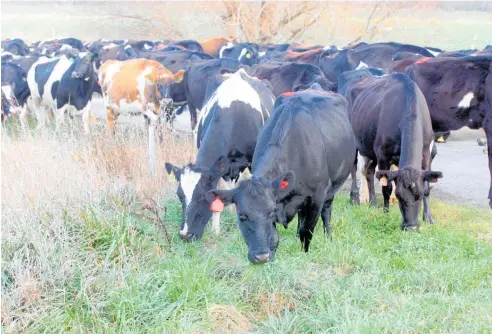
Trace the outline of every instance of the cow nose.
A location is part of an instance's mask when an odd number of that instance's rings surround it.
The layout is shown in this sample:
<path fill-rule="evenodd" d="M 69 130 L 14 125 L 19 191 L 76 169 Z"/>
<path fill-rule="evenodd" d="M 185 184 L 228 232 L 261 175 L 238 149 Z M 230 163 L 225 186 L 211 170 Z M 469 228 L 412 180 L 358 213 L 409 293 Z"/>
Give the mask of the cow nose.
<path fill-rule="evenodd" d="M 262 264 L 268 262 L 270 258 L 270 253 L 263 253 L 259 254 L 255 254 L 253 258 L 254 261 L 253 262 L 257 264 Z"/>
<path fill-rule="evenodd" d="M 179 234 L 181 239 L 187 242 L 190 242 L 194 240 L 195 239 L 195 235 L 194 234 L 182 231 L 180 231 Z"/>

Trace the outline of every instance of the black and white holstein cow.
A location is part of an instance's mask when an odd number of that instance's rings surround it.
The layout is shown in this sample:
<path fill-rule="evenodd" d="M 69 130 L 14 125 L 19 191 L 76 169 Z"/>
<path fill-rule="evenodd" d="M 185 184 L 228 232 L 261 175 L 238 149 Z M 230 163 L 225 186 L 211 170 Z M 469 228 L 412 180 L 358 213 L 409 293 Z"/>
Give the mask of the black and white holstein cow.
<path fill-rule="evenodd" d="M 492 143 L 492 55 L 486 56 L 479 55 L 459 58 L 425 58 L 418 61 L 408 68 L 407 73 L 417 84 L 423 93 L 428 105 L 432 121 L 432 126 L 435 132 L 444 132 L 456 130 L 466 126 L 472 129 L 484 128 L 488 143 Z M 492 151 L 488 149 L 488 155 L 490 174 L 490 185 L 488 197 L 490 206 L 492 209 Z"/>
<path fill-rule="evenodd" d="M 396 185 L 396 192 L 402 217 L 402 230 L 413 230 L 419 227 L 418 216 L 423 201 L 424 205 L 423 220 L 429 223 L 433 223 L 429 202 L 430 184 L 435 182 L 442 177 L 441 172 L 430 171 L 434 138 L 429 111 L 424 96 L 416 84 L 406 75 L 399 73 L 377 78 L 367 76 L 349 83 L 346 88 L 345 95 L 349 103 L 348 114 L 355 134 L 358 150 L 363 157 L 365 163 L 363 171 L 369 190 L 369 201 L 372 205 L 376 205 L 376 199 L 374 185 L 375 167 L 380 169 L 375 175 L 380 181 L 384 198 L 384 210 L 388 211 L 393 180 Z M 398 166 L 398 171 L 391 171 L 390 167 L 394 164 Z M 356 189 L 356 180 L 354 177 L 352 189 Z"/>
<path fill-rule="evenodd" d="M 58 131 L 63 123 L 66 111 L 73 117 L 74 110 L 81 113 L 83 120 L 85 133 L 89 134 L 89 126 L 91 107 L 91 101 L 93 92 L 100 92 L 100 87 L 98 86 L 93 54 L 89 52 L 83 52 L 79 53 L 75 48 L 62 57 L 51 59 L 41 59 L 31 67 L 28 73 L 27 79 L 31 95 L 31 102 L 29 106 L 34 110 L 38 121 L 38 128 L 43 128 L 46 124 L 49 109 L 53 109 L 56 115 L 56 124 Z"/>
<path fill-rule="evenodd" d="M 330 224 L 333 198 L 353 169 L 356 153 L 355 139 L 347 114 L 347 102 L 341 95 L 322 91 L 316 83 L 317 88 L 294 93 L 286 93 L 277 98 L 272 116 L 262 129 L 258 138 L 252 164 L 252 178 L 240 182 L 237 188 L 230 190 L 213 190 L 208 192 L 206 197 L 211 202 L 218 198 L 225 204 L 235 203 L 239 227 L 248 247 L 248 260 L 254 263 L 264 263 L 273 259 L 278 245 L 276 222 L 286 226 L 298 213 L 298 235 L 305 251 L 308 251 L 316 223 L 321 215 L 326 233 L 330 233 Z"/>
<path fill-rule="evenodd" d="M 13 114 L 19 114 L 23 131 L 27 130 L 27 108 L 26 104 L 27 100 L 30 95 L 30 91 L 27 82 L 27 74 L 19 65 L 9 62 L 7 63 L 2 63 L 1 70 L 1 87 L 2 93 L 10 106 L 10 112 Z"/>
<path fill-rule="evenodd" d="M 231 58 L 236 60 L 244 65 L 252 66 L 254 64 L 258 63 L 259 58 L 258 47 L 255 43 L 240 43 L 236 44 L 232 43 L 228 43 L 219 49 L 219 58 Z"/>
<path fill-rule="evenodd" d="M 250 76 L 242 69 L 233 74 L 216 75 L 220 78 L 211 78 L 211 85 L 215 85 L 213 79 L 224 80 L 208 99 L 200 115 L 197 142 L 199 149 L 195 163 L 180 168 L 166 162 L 166 171 L 174 174 L 179 183 L 177 194 L 182 204 L 183 212 L 183 220 L 179 234 L 182 239 L 188 241 L 198 240 L 202 237 L 206 225 L 212 216 L 214 209 L 213 230 L 219 234 L 219 217 L 221 209 L 211 208 L 205 196 L 209 190 L 216 188 L 219 181 L 222 177 L 227 181 L 237 181 L 243 171 L 248 168 L 252 160 L 258 134 L 265 121 L 269 118 L 273 108 L 274 97 L 267 83 Z M 214 91 L 209 87 L 208 92 Z"/>

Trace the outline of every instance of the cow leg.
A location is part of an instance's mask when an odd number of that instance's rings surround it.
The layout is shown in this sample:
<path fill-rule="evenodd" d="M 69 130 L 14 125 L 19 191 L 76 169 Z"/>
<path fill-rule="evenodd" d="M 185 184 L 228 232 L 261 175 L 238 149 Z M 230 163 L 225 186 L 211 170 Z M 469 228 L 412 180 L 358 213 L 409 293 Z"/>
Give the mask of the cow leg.
<path fill-rule="evenodd" d="M 89 101 L 86 106 L 87 107 L 84 107 L 82 111 L 82 115 L 84 130 L 85 135 L 90 135 L 90 131 L 91 113 L 91 102 Z"/>
<path fill-rule="evenodd" d="M 484 124 L 484 128 L 486 135 L 488 146 L 489 146 L 487 151 L 489 163 L 490 179 L 490 185 L 488 198 L 489 200 L 489 205 L 492 210 L 492 149 L 491 151 L 490 146 L 492 143 L 492 115 L 485 124 L 485 121 Z"/>
<path fill-rule="evenodd" d="M 350 203 L 352 205 L 358 205 L 360 204 L 359 191 L 357 184 L 357 166 L 358 162 L 357 155 L 358 155 L 356 152 L 355 162 L 354 160 L 354 165 L 351 171 L 352 185 L 351 184 Z"/>
<path fill-rule="evenodd" d="M 365 159 L 365 166 L 364 170 L 365 174 L 365 179 L 369 195 L 369 204 L 373 206 L 377 206 L 377 204 L 374 185 L 374 181 L 375 169 L 377 164 L 376 160 L 372 161 L 372 160 Z M 362 185 L 364 185 L 363 182 Z M 362 190 L 365 191 L 365 189 Z"/>
<path fill-rule="evenodd" d="M 114 135 L 115 133 L 115 129 L 116 115 L 113 109 L 109 107 L 107 107 L 107 115 L 106 117 L 107 131 L 109 135 Z"/>
<path fill-rule="evenodd" d="M 65 114 L 66 108 L 65 106 L 61 108 L 56 110 L 56 131 L 59 132 L 60 132 L 61 128 L 64 123 L 65 119 Z"/>
<path fill-rule="evenodd" d="M 157 121 L 158 116 L 151 110 L 146 110 L 143 115 L 147 117 L 148 127 L 148 143 L 149 159 L 149 163 L 151 174 L 155 176 L 156 172 L 156 168 L 157 152 L 156 147 L 155 132 Z"/>
<path fill-rule="evenodd" d="M 382 191 L 384 202 L 383 212 L 389 212 L 389 206 L 393 188 L 392 184 L 393 183 L 388 181 L 387 180 L 386 185 L 382 185 Z M 387 170 L 390 168 L 390 164 L 385 162 L 380 162 L 378 165 L 379 170 Z"/>
<path fill-rule="evenodd" d="M 326 235 L 330 235 L 331 233 L 331 220 L 332 206 L 334 197 L 332 197 L 325 200 L 321 213 L 321 217 L 323 221 L 324 227 L 324 231 Z"/>
<path fill-rule="evenodd" d="M 28 112 L 27 101 L 21 109 L 19 114 L 19 118 L 21 126 L 23 133 L 27 133 L 28 131 L 28 117 L 27 119 Z"/>
<path fill-rule="evenodd" d="M 298 232 L 300 240 L 305 252 L 308 252 L 310 243 L 312 239 L 313 233 L 318 219 L 320 215 L 320 207 L 315 203 L 310 200 L 308 204 L 306 204 L 298 214 Z"/>
<path fill-rule="evenodd" d="M 423 221 L 432 224 L 434 223 L 431 211 L 429 202 L 429 198 L 430 192 L 432 185 L 426 181 L 424 184 L 423 210 Z M 422 168 L 425 172 L 431 170 L 431 166 L 433 147 L 435 145 L 433 141 L 428 149 L 424 149 L 422 163 Z"/>
<path fill-rule="evenodd" d="M 47 107 L 38 105 L 37 107 L 36 105 L 35 112 L 38 123 L 37 126 L 37 130 L 41 130 L 45 128 L 47 124 L 48 112 L 48 111 Z"/>

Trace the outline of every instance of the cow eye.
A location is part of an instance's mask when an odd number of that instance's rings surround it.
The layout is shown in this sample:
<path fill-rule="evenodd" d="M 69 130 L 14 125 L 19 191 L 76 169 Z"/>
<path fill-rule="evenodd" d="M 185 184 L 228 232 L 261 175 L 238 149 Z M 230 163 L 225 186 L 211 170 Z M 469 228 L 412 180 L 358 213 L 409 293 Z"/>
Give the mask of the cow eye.
<path fill-rule="evenodd" d="M 239 214 L 239 220 L 243 222 L 248 220 L 248 216 L 244 214 Z"/>

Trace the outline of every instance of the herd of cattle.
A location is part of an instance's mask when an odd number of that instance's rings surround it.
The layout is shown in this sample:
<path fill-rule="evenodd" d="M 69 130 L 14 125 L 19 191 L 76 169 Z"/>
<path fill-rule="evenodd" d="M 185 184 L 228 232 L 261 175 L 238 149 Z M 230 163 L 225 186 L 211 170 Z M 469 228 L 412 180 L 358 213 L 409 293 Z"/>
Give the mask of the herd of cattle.
<path fill-rule="evenodd" d="M 419 227 L 418 217 L 423 202 L 423 221 L 433 223 L 428 197 L 433 184 L 443 175 L 431 169 L 431 161 L 437 153 L 434 139 L 465 126 L 484 129 L 488 142 L 492 142 L 492 45 L 480 50 L 443 51 L 439 49 L 396 43 L 361 43 L 344 48 L 290 44 L 235 43 L 231 38 L 216 38 L 200 41 L 146 41 L 100 40 L 86 44 L 74 37 L 28 44 L 19 39 L 2 41 L 2 119 L 17 113 L 24 128 L 28 113 L 35 113 L 39 128 L 44 127 L 51 111 L 55 114 L 58 129 L 66 115 L 82 114 L 85 132 L 90 133 L 91 101 L 94 92 L 102 95 L 107 113 L 107 128 L 112 133 L 119 114 L 143 115 L 147 121 L 149 133 L 149 154 L 152 171 L 156 124 L 163 123 L 172 130 L 193 133 L 198 150 L 195 162 L 181 167 L 166 162 L 165 169 L 179 181 L 177 192 L 184 212 L 179 236 L 186 241 L 200 240 L 210 219 L 217 233 L 219 229 L 218 218 L 225 205 L 235 203 L 239 228 L 249 249 L 248 258 L 253 263 L 265 263 L 273 258 L 278 245 L 276 223 L 285 226 L 298 214 L 298 236 L 307 252 L 317 220 L 321 215 L 325 232 L 329 234 L 333 197 L 352 174 L 351 203 L 359 203 L 359 189 L 356 182 L 358 152 L 364 159 L 363 180 L 368 188 L 370 204 L 376 205 L 374 178 L 379 179 L 384 199 L 384 210 L 388 209 L 394 183 L 404 231 Z M 488 150 L 491 185 L 488 197 L 492 208 L 492 151 Z M 217 189 L 220 179 L 235 183 L 235 188 Z"/>

